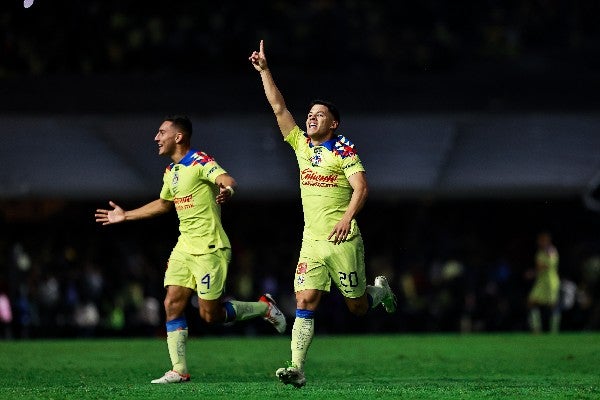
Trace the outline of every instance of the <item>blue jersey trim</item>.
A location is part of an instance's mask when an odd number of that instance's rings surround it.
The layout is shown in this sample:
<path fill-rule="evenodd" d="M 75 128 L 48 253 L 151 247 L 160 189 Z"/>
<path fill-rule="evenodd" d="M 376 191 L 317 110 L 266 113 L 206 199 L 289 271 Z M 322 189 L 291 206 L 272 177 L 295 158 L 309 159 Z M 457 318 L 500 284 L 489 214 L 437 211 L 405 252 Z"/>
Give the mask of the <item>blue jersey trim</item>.
<path fill-rule="evenodd" d="M 188 166 L 192 164 L 193 160 L 192 156 L 196 153 L 196 151 L 192 149 L 193 150 L 188 151 L 188 153 L 180 160 L 178 164 L 182 164 L 183 165 Z"/>
<path fill-rule="evenodd" d="M 196 163 L 203 165 L 207 164 L 209 162 L 214 161 L 214 158 L 203 152 L 197 150 L 191 149 L 180 161 L 176 163 L 174 162 L 170 164 L 168 168 L 171 170 L 174 165 L 179 164 L 186 166 L 190 166 Z"/>
<path fill-rule="evenodd" d="M 336 141 L 338 141 L 341 134 L 337 136 L 333 137 L 327 141 L 322 143 L 320 146 L 327 148 L 330 151 L 334 151 Z M 314 145 L 309 141 L 308 143 L 310 148 L 314 147 Z M 308 136 L 305 132 L 304 135 L 307 139 L 308 137 Z"/>
<path fill-rule="evenodd" d="M 355 145 L 343 135 L 339 134 L 339 135 L 333 137 L 327 141 L 321 144 L 320 146 L 324 147 L 335 154 L 343 158 L 356 155 Z M 308 142 L 309 148 L 313 148 L 314 146 L 310 140 L 306 132 L 304 132 L 304 136 L 305 136 Z"/>

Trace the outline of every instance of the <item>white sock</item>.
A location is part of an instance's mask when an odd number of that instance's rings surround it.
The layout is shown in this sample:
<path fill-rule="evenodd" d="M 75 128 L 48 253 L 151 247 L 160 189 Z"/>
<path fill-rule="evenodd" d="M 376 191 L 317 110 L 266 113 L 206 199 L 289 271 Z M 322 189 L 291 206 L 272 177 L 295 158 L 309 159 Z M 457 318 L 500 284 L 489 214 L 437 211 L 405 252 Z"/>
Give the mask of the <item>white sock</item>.
<path fill-rule="evenodd" d="M 292 330 L 291 350 L 292 354 L 292 362 L 298 369 L 303 370 L 306 356 L 314 335 L 314 312 L 307 310 L 297 310 L 295 319 Z"/>
<path fill-rule="evenodd" d="M 370 297 L 370 302 L 371 308 L 376 308 L 381 302 L 386 293 L 385 289 L 381 288 L 382 287 L 367 285 L 366 288 L 366 292 L 368 297 Z"/>

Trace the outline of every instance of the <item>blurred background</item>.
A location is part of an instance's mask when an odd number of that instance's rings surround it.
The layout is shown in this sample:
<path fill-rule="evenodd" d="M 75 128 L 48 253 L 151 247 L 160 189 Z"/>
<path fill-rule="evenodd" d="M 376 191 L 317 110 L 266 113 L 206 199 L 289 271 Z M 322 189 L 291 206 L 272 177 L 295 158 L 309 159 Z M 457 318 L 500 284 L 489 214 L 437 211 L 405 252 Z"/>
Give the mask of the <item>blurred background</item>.
<path fill-rule="evenodd" d="M 326 97 L 341 109 L 341 131 L 355 143 L 368 174 L 370 199 L 358 219 L 365 240 L 368 280 L 385 273 L 399 298 L 399 311 L 391 317 L 378 310 L 360 321 L 348 313 L 336 290 L 324 300 L 316 320 L 318 333 L 527 331 L 527 295 L 532 285 L 537 233 L 550 230 L 560 256 L 562 330 L 598 330 L 600 326 L 600 23 L 600 3 L 574 0 L 470 1 L 341 1 L 165 2 L 36 0 L 27 10 L 19 0 L 8 0 L 0 6 L 0 158 L 0 338 L 163 335 L 164 326 L 162 277 L 167 258 L 178 236 L 176 215 L 108 227 L 96 226 L 93 211 L 112 200 L 129 209 L 158 197 L 167 160 L 158 156 L 153 137 L 165 114 L 186 113 L 194 120 L 194 146 L 208 152 L 237 179 L 240 186 L 233 201 L 223 207 L 223 220 L 235 251 L 228 283 L 228 295 L 251 301 L 267 290 L 276 296 L 289 316 L 294 314 L 293 278 L 303 226 L 295 157 L 282 141 L 259 79 L 247 58 L 262 38 L 271 69 L 290 109 L 302 127 L 309 100 Z M 189 306 L 191 334 L 261 334 L 271 331 L 261 321 L 211 328 L 200 322 L 194 302 Z"/>

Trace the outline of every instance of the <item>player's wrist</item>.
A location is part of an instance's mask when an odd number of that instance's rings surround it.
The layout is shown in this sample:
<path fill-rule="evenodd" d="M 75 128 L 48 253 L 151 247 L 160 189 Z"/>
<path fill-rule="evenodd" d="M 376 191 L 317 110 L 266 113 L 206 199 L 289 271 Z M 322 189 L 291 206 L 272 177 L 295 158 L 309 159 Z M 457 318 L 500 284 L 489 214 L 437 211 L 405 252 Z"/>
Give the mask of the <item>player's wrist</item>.
<path fill-rule="evenodd" d="M 230 192 L 230 196 L 233 196 L 235 192 L 235 190 L 230 186 L 226 186 L 225 189 L 226 189 Z"/>
<path fill-rule="evenodd" d="M 263 68 L 261 68 L 259 72 L 261 74 L 264 72 L 266 72 L 270 69 L 267 67 Z"/>

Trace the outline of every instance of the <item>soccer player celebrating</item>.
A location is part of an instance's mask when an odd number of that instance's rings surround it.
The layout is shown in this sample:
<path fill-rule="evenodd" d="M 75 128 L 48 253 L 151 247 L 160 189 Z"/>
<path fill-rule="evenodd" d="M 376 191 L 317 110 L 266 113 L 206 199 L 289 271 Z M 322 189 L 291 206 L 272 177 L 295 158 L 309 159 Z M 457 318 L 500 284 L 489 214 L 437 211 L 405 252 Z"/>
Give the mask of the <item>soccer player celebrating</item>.
<path fill-rule="evenodd" d="M 283 96 L 275 84 L 265 56 L 264 44 L 261 39 L 259 51 L 254 51 L 249 58 L 254 68 L 260 73 L 266 97 L 272 108 L 284 139 L 295 152 L 300 171 L 300 183 L 304 217 L 303 240 L 295 273 L 294 288 L 296 296 L 296 317 L 292 328 L 291 351 L 292 359 L 288 366 L 277 370 L 276 375 L 281 382 L 299 387 L 305 386 L 304 366 L 307 352 L 314 335 L 314 314 L 324 293 L 329 292 L 332 279 L 345 298 L 346 304 L 351 313 L 361 316 L 382 303 L 387 312 L 395 312 L 396 300 L 385 277 L 378 275 L 373 286 L 366 285 L 363 241 L 355 217 L 366 201 L 368 188 L 364 169 L 352 143 L 336 131 L 340 123 L 340 116 L 336 107 L 328 101 L 315 100 L 310 104 L 306 122 L 306 132 L 302 131 L 287 108 Z"/>
<path fill-rule="evenodd" d="M 191 148 L 192 124 L 188 117 L 175 115 L 165 118 L 154 139 L 158 146 L 158 153 L 170 158 L 172 162 L 165 170 L 160 198 L 138 208 L 126 211 L 113 202 L 108 202 L 113 209 L 96 209 L 95 220 L 105 225 L 153 217 L 167 212 L 175 207 L 179 220 L 180 236 L 169 258 L 164 279 L 166 294 L 164 304 L 166 315 L 167 347 L 173 367 L 161 377 L 151 382 L 161 384 L 190 381 L 185 352 L 188 330 L 184 311 L 193 292 L 197 292 L 200 316 L 206 323 L 213 323 L 239 321 L 257 317 L 262 317 L 273 325 L 280 334 L 286 329 L 286 320 L 270 295 L 265 293 L 257 302 L 222 301 L 228 268 L 231 257 L 231 245 L 221 223 L 220 205 L 233 197 L 236 181 L 212 157 L 203 152 Z"/>

